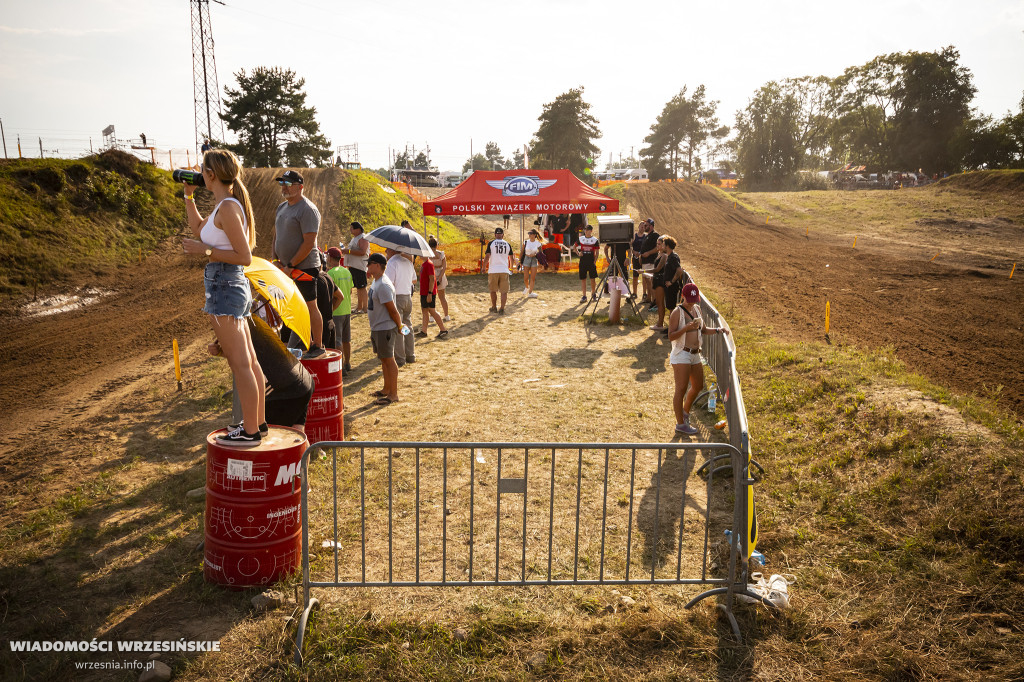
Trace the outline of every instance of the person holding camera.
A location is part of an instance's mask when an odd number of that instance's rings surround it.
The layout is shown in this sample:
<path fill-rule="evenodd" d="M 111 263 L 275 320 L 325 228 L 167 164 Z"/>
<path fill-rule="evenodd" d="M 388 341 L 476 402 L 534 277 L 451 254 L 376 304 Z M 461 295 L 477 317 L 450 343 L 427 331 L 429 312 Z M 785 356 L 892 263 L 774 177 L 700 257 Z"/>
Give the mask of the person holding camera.
<path fill-rule="evenodd" d="M 207 151 L 203 158 L 201 172 L 204 185 L 212 192 L 216 204 L 205 220 L 196 207 L 193 195 L 197 185 L 183 183 L 188 224 L 195 239 L 183 239 L 183 251 L 190 255 L 205 255 L 209 260 L 204 272 L 205 302 L 204 310 L 219 341 L 221 350 L 233 373 L 243 416 L 243 422 L 216 439 L 220 445 L 248 447 L 258 446 L 267 430 L 265 411 L 265 378 L 257 359 L 246 318 L 250 315 L 252 303 L 250 285 L 242 270 L 252 262 L 252 250 L 256 241 L 255 221 L 248 193 L 240 178 L 242 164 L 231 151 L 218 149 Z"/>
<path fill-rule="evenodd" d="M 692 404 L 703 388 L 704 383 L 703 370 L 700 352 L 702 334 L 729 334 L 729 330 L 724 327 L 713 328 L 705 327 L 700 308 L 700 294 L 696 285 L 691 282 L 685 285 L 682 290 L 683 301 L 673 311 L 670 317 L 669 338 L 672 345 L 670 361 L 673 370 L 674 386 L 673 407 L 677 423 L 674 431 L 681 434 L 694 435 L 700 431 L 688 423 Z"/>

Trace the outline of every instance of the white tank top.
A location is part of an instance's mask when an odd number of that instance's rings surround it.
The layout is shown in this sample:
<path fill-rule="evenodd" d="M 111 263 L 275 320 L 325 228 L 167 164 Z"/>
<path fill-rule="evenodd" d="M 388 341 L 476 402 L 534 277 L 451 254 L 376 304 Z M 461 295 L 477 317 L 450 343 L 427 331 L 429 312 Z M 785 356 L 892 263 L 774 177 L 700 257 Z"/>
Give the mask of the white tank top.
<path fill-rule="evenodd" d="M 229 251 L 234 251 L 234 248 L 226 234 L 223 230 L 215 225 L 214 220 L 222 203 L 226 201 L 231 201 L 238 204 L 241 209 L 242 206 L 238 200 L 231 197 L 227 197 L 216 205 L 202 226 L 200 234 L 200 238 L 203 243 L 212 248 Z M 246 235 L 248 231 L 247 219 L 243 208 L 242 212 L 243 224 L 243 231 Z"/>
<path fill-rule="evenodd" d="M 699 349 L 701 345 L 701 331 L 701 330 L 688 331 L 672 341 L 672 352 L 682 351 L 684 347 L 694 348 L 695 347 Z M 678 321 L 679 327 L 685 326 L 690 323 L 693 319 L 702 317 L 700 307 L 696 305 L 692 316 L 688 316 L 689 311 L 679 304 L 680 312 Z M 689 339 L 689 343 L 685 342 Z"/>

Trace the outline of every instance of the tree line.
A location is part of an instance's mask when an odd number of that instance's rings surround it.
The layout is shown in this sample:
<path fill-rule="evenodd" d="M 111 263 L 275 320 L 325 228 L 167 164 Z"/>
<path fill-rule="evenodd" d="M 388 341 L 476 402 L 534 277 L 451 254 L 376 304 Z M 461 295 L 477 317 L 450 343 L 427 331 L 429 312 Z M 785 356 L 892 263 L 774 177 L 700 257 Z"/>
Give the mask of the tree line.
<path fill-rule="evenodd" d="M 704 85 L 684 87 L 663 106 L 644 141 L 639 160 L 652 180 L 693 176 L 703 169 L 701 158 L 716 158 L 716 164 L 740 172 L 742 185 L 750 189 L 785 189 L 799 186 L 800 171 L 835 169 L 846 164 L 867 165 L 871 171 L 921 171 L 930 175 L 980 168 L 1024 168 L 1024 97 L 1019 111 L 997 118 L 970 108 L 976 92 L 971 71 L 959 63 L 959 52 L 951 46 L 935 52 L 899 52 L 878 56 L 865 64 L 848 68 L 839 76 L 809 76 L 771 81 L 762 85 L 736 115 L 732 128 L 719 122 L 717 100 L 710 99 Z M 305 104 L 304 81 L 289 69 L 260 67 L 236 73 L 237 88 L 225 87 L 225 124 L 240 140 L 230 147 L 250 166 L 323 166 L 331 160 L 330 143 L 319 130 L 315 108 Z M 567 168 L 583 179 L 591 173 L 598 153 L 599 124 L 578 86 L 543 105 L 538 128 L 527 146 L 531 168 Z M 463 170 L 509 170 L 525 166 L 526 154 L 519 148 L 507 159 L 493 140 L 464 163 Z M 396 157 L 396 167 L 430 165 L 429 157 L 421 152 L 415 159 Z"/>

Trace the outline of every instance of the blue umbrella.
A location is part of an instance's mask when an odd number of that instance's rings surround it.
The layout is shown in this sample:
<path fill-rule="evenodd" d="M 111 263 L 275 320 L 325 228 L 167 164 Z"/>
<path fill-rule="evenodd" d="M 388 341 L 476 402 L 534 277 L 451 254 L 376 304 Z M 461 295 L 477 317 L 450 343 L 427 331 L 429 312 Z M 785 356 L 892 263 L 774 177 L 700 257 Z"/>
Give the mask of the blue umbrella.
<path fill-rule="evenodd" d="M 432 258 L 435 254 L 423 237 L 411 229 L 393 225 L 383 225 L 366 235 L 366 239 L 371 243 L 400 252 L 423 257 Z"/>

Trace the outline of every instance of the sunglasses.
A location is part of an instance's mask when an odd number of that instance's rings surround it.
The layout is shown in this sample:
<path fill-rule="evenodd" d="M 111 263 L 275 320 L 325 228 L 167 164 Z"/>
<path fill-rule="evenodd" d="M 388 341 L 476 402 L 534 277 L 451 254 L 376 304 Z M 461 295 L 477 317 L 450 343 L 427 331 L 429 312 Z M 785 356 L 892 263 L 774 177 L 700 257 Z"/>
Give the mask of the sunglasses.
<path fill-rule="evenodd" d="M 277 180 L 278 184 L 282 186 L 286 186 L 290 187 L 297 183 L 294 183 L 289 181 L 281 180 Z"/>

